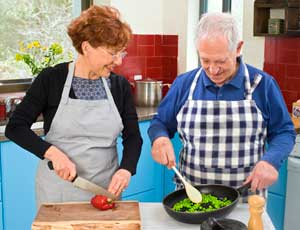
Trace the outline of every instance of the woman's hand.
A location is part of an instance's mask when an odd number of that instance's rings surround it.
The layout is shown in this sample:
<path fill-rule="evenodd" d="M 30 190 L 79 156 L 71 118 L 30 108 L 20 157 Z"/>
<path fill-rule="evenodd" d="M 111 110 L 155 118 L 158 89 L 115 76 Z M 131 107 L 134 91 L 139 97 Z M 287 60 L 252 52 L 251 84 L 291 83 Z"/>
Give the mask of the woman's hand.
<path fill-rule="evenodd" d="M 152 147 L 152 156 L 154 160 L 161 164 L 165 165 L 169 168 L 170 168 L 176 165 L 176 163 L 174 151 L 173 146 L 169 138 L 167 137 L 160 137 L 154 140 Z"/>
<path fill-rule="evenodd" d="M 261 190 L 268 187 L 274 183 L 278 178 L 278 171 L 269 163 L 265 161 L 259 161 L 254 168 L 250 175 L 245 182 L 245 184 L 251 181 L 251 189 L 253 192 L 257 190 Z"/>
<path fill-rule="evenodd" d="M 129 184 L 131 178 L 131 174 L 128 170 L 124 169 L 118 169 L 113 176 L 111 181 L 108 187 L 108 191 L 118 196 L 126 189 Z"/>
<path fill-rule="evenodd" d="M 54 146 L 52 145 L 46 152 L 44 156 L 47 159 L 51 161 L 52 161 L 53 167 L 55 171 L 58 176 L 65 180 L 72 181 L 74 178 L 76 174 L 76 167 L 74 163 L 67 157 L 67 155 L 60 150 Z"/>

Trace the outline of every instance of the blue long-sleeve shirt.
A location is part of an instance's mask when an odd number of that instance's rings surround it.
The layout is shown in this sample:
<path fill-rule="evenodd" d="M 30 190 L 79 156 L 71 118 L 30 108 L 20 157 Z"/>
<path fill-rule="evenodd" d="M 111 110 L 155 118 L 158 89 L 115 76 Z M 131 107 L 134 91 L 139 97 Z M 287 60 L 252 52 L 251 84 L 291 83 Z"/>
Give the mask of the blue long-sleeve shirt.
<path fill-rule="evenodd" d="M 256 103 L 262 113 L 267 129 L 267 139 L 268 147 L 261 159 L 268 162 L 278 170 L 283 162 L 292 150 L 295 142 L 295 130 L 280 90 L 279 87 L 273 77 L 264 72 L 249 65 L 247 65 L 250 77 L 251 85 L 257 73 L 262 75 L 262 79 L 252 94 L 252 98 Z M 177 121 L 176 117 L 179 111 L 186 101 L 189 93 L 192 82 L 199 68 L 178 76 L 174 81 L 169 91 L 158 107 L 157 114 L 153 118 L 148 130 L 148 134 L 152 143 L 157 138 L 163 136 L 172 138 L 177 131 Z M 208 77 L 204 71 L 202 71 L 196 86 L 193 97 L 194 100 L 217 100 L 236 101 L 245 99 L 245 70 L 242 59 L 239 59 L 240 65 L 236 75 L 228 82 L 221 87 L 216 86 Z"/>

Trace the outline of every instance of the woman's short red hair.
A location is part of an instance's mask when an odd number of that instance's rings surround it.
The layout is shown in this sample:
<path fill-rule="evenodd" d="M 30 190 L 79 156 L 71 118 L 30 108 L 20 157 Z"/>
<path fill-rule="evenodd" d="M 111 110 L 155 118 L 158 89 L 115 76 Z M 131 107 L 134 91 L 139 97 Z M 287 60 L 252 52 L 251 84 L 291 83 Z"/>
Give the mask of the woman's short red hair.
<path fill-rule="evenodd" d="M 68 34 L 71 39 L 76 50 L 81 54 L 83 54 L 81 46 L 82 42 L 87 41 L 95 48 L 101 46 L 113 49 L 113 50 L 118 51 L 126 47 L 131 37 L 132 33 L 130 26 L 126 23 L 121 21 L 119 11 L 115 8 L 107 6 L 96 6 L 94 5 L 89 8 L 81 13 L 81 15 L 73 20 L 68 27 Z"/>

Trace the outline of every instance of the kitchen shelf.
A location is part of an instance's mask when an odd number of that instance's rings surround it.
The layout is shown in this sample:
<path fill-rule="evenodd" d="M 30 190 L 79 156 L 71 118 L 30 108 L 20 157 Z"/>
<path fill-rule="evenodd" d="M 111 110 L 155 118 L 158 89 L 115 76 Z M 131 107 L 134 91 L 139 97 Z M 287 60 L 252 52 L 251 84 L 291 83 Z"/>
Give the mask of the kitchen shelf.
<path fill-rule="evenodd" d="M 256 0 L 254 4 L 254 24 L 253 30 L 254 36 L 300 36 L 300 0 L 272 0 L 274 1 L 268 0 Z M 272 34 L 268 33 L 268 21 L 270 18 L 270 13 L 272 9 L 284 9 L 284 26 L 283 31 L 279 34 Z"/>

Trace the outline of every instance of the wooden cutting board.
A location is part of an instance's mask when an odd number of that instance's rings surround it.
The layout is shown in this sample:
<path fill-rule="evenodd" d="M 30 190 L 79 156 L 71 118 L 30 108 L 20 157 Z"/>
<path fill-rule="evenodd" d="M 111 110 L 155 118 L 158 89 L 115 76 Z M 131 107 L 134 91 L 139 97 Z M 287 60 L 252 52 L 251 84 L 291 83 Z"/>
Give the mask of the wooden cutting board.
<path fill-rule="evenodd" d="M 91 230 L 89 229 L 98 230 L 106 229 L 127 230 L 141 230 L 141 223 L 139 207 L 139 203 L 135 201 L 116 201 L 116 205 L 114 209 L 103 211 L 96 209 L 89 202 L 77 203 L 55 203 L 43 204 L 40 208 L 34 221 L 32 224 L 32 230 L 72 230 Z"/>

